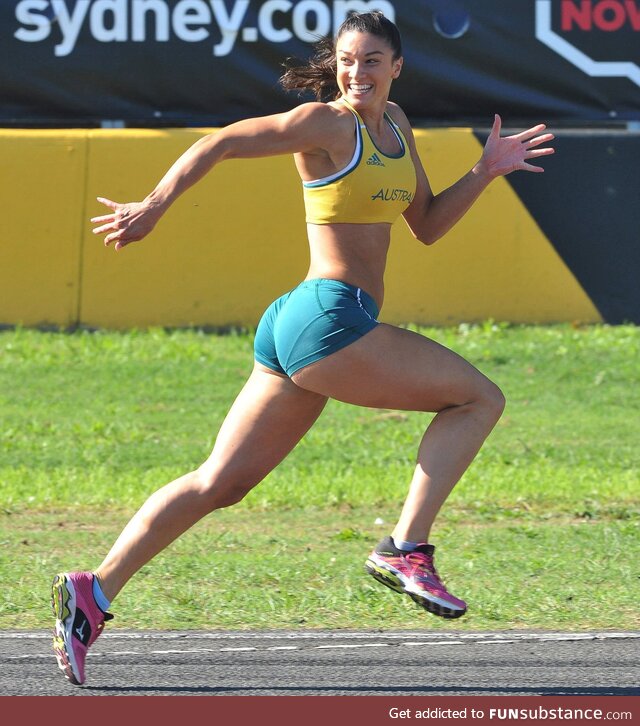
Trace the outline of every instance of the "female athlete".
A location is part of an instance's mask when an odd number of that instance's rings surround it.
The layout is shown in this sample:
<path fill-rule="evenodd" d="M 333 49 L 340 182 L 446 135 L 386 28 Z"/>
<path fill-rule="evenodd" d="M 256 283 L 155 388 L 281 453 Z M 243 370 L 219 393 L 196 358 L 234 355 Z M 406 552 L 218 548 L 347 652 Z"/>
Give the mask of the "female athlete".
<path fill-rule="evenodd" d="M 341 26 L 329 52 L 322 48 L 307 66 L 290 67 L 282 79 L 286 89 L 314 89 L 320 99 L 331 93 L 334 100 L 302 103 L 289 112 L 237 122 L 202 138 L 182 155 L 143 202 L 121 203 L 99 198 L 111 211 L 92 220 L 105 243 L 119 250 L 149 234 L 177 197 L 223 160 L 293 154 L 303 187 L 311 265 L 304 281 L 271 304 L 260 321 L 255 338 L 255 364 L 248 381 L 233 404 L 219 432 L 212 453 L 202 465 L 152 494 L 130 521 L 96 571 L 58 573 L 53 582 L 53 603 L 56 620 L 54 647 L 60 667 L 73 684 L 83 684 L 86 651 L 102 631 L 110 603 L 128 580 L 146 563 L 209 512 L 237 503 L 282 461 L 315 422 L 329 398 L 360 406 L 436 413 L 419 446 L 415 471 L 397 525 L 370 553 L 365 569 L 378 581 L 410 597 L 432 614 L 453 619 L 466 613 L 466 603 L 449 592 L 436 572 L 429 534 L 435 516 L 500 417 L 505 401 L 498 387 L 458 355 L 422 335 L 377 321 L 384 294 L 383 280 L 392 224 L 401 214 L 414 236 L 428 246 L 440 238 L 462 217 L 493 179 L 517 170 L 543 172 L 529 161 L 553 153 L 553 148 L 540 146 L 554 138 L 543 125 L 503 138 L 498 115 L 478 163 L 450 188 L 434 195 L 418 156 L 410 124 L 400 107 L 388 100 L 392 82 L 400 76 L 403 64 L 400 35 L 395 25 L 378 12 L 352 15 Z"/>

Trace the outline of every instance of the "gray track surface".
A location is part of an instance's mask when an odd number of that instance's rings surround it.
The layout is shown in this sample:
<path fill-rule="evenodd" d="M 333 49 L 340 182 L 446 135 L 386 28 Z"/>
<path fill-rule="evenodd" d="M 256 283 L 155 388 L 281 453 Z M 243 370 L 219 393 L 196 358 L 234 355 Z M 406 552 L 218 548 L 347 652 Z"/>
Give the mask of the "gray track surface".
<path fill-rule="evenodd" d="M 363 631 L 181 632 L 119 631 L 106 632 L 93 646 L 87 659 L 87 683 L 82 687 L 71 686 L 58 669 L 51 648 L 51 635 L 46 632 L 0 632 L 0 695 L 219 695 L 242 696 L 282 695 L 369 696 L 466 696 L 543 695 L 559 696 L 640 695 L 640 632 L 604 632 L 570 633 L 529 631 L 461 633 L 418 631 Z"/>

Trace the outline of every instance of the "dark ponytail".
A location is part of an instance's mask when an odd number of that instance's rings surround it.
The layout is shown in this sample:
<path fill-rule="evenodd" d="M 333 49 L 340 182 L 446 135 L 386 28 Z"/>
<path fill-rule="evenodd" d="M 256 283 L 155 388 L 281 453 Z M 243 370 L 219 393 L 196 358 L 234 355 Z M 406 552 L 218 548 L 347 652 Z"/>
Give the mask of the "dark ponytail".
<path fill-rule="evenodd" d="M 326 101 L 338 99 L 341 95 L 336 79 L 336 42 L 328 38 L 324 38 L 315 45 L 315 53 L 309 61 L 301 65 L 296 64 L 295 59 L 288 58 L 284 64 L 285 72 L 280 79 L 281 86 L 288 91 L 297 91 L 301 94 L 310 90 L 318 101 Z M 346 32 L 360 32 L 378 36 L 387 42 L 393 52 L 393 60 L 400 58 L 402 54 L 401 38 L 397 27 L 379 11 L 366 13 L 354 14 L 347 17 L 338 30 L 336 36 L 336 41 Z"/>
<path fill-rule="evenodd" d="M 336 68 L 335 45 L 333 40 L 329 38 L 324 38 L 314 45 L 314 54 L 304 65 L 294 65 L 295 59 L 289 58 L 284 62 L 285 72 L 279 80 L 282 87 L 288 91 L 298 91 L 301 95 L 306 91 L 310 91 L 314 94 L 317 101 L 327 101 L 336 99 L 341 95 L 336 80 Z"/>

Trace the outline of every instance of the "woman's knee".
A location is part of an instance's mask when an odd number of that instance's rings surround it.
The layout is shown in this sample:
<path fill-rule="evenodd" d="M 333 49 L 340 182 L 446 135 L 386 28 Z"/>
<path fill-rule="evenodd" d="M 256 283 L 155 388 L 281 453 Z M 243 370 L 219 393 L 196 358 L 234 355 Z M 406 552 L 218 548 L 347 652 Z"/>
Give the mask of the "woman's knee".
<path fill-rule="evenodd" d="M 483 374 L 476 370 L 471 369 L 464 378 L 452 381 L 442 386 L 444 395 L 436 396 L 441 402 L 435 411 L 441 411 L 449 409 L 454 409 L 482 411 L 489 418 L 493 418 L 496 422 L 503 413 L 506 403 L 505 397 L 500 388 Z"/>
<path fill-rule="evenodd" d="M 505 396 L 499 387 L 483 375 L 479 373 L 455 392 L 439 410 L 454 409 L 469 411 L 481 412 L 485 418 L 495 424 L 502 414 L 506 404 Z"/>
<path fill-rule="evenodd" d="M 211 511 L 231 506 L 241 501 L 258 482 L 248 473 L 225 471 L 211 466 L 207 462 L 193 472 L 195 486 L 199 493 L 207 502 L 208 507 Z"/>
<path fill-rule="evenodd" d="M 494 383 L 488 379 L 485 379 L 477 400 L 490 417 L 496 421 L 500 418 L 504 410 L 506 403 L 506 399 L 504 394 L 500 388 Z"/>

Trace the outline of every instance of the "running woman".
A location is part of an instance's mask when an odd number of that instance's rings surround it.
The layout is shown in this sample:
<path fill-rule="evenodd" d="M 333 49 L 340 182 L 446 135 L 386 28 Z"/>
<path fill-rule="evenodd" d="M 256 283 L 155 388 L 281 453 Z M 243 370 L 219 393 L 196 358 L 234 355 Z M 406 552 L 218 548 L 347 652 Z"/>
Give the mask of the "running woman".
<path fill-rule="evenodd" d="M 334 100 L 302 103 L 289 112 L 237 122 L 202 138 L 182 155 L 143 202 L 120 203 L 100 197 L 110 212 L 92 219 L 93 231 L 118 250 L 147 236 L 177 197 L 226 159 L 293 154 L 303 188 L 311 263 L 305 280 L 270 305 L 256 329 L 254 370 L 226 416 L 210 456 L 202 465 L 155 492 L 134 515 L 96 571 L 60 573 L 54 578 L 52 599 L 56 620 L 54 646 L 60 667 L 73 684 L 83 684 L 85 653 L 102 631 L 110 604 L 128 580 L 147 562 L 208 513 L 238 502 L 285 458 L 315 422 L 329 398 L 361 406 L 435 413 L 419 447 L 415 471 L 397 525 L 370 553 L 365 569 L 378 581 L 412 598 L 429 612 L 450 619 L 465 614 L 467 603 L 449 592 L 436 571 L 429 533 L 437 513 L 501 416 L 505 401 L 499 388 L 460 356 L 419 334 L 377 321 L 384 294 L 383 279 L 392 223 L 402 214 L 414 236 L 428 246 L 440 238 L 462 217 L 493 179 L 517 170 L 543 172 L 529 162 L 554 152 L 544 145 L 554 137 L 541 124 L 516 135 L 501 137 L 501 119 L 497 116 L 478 163 L 450 188 L 434 195 L 417 153 L 411 127 L 402 109 L 388 100 L 392 83 L 401 73 L 403 62 L 400 36 L 395 25 L 379 13 L 353 14 L 342 24 L 330 49 L 322 46 L 307 66 L 290 66 L 282 80 L 285 89 L 314 90 L 317 98 Z"/>

